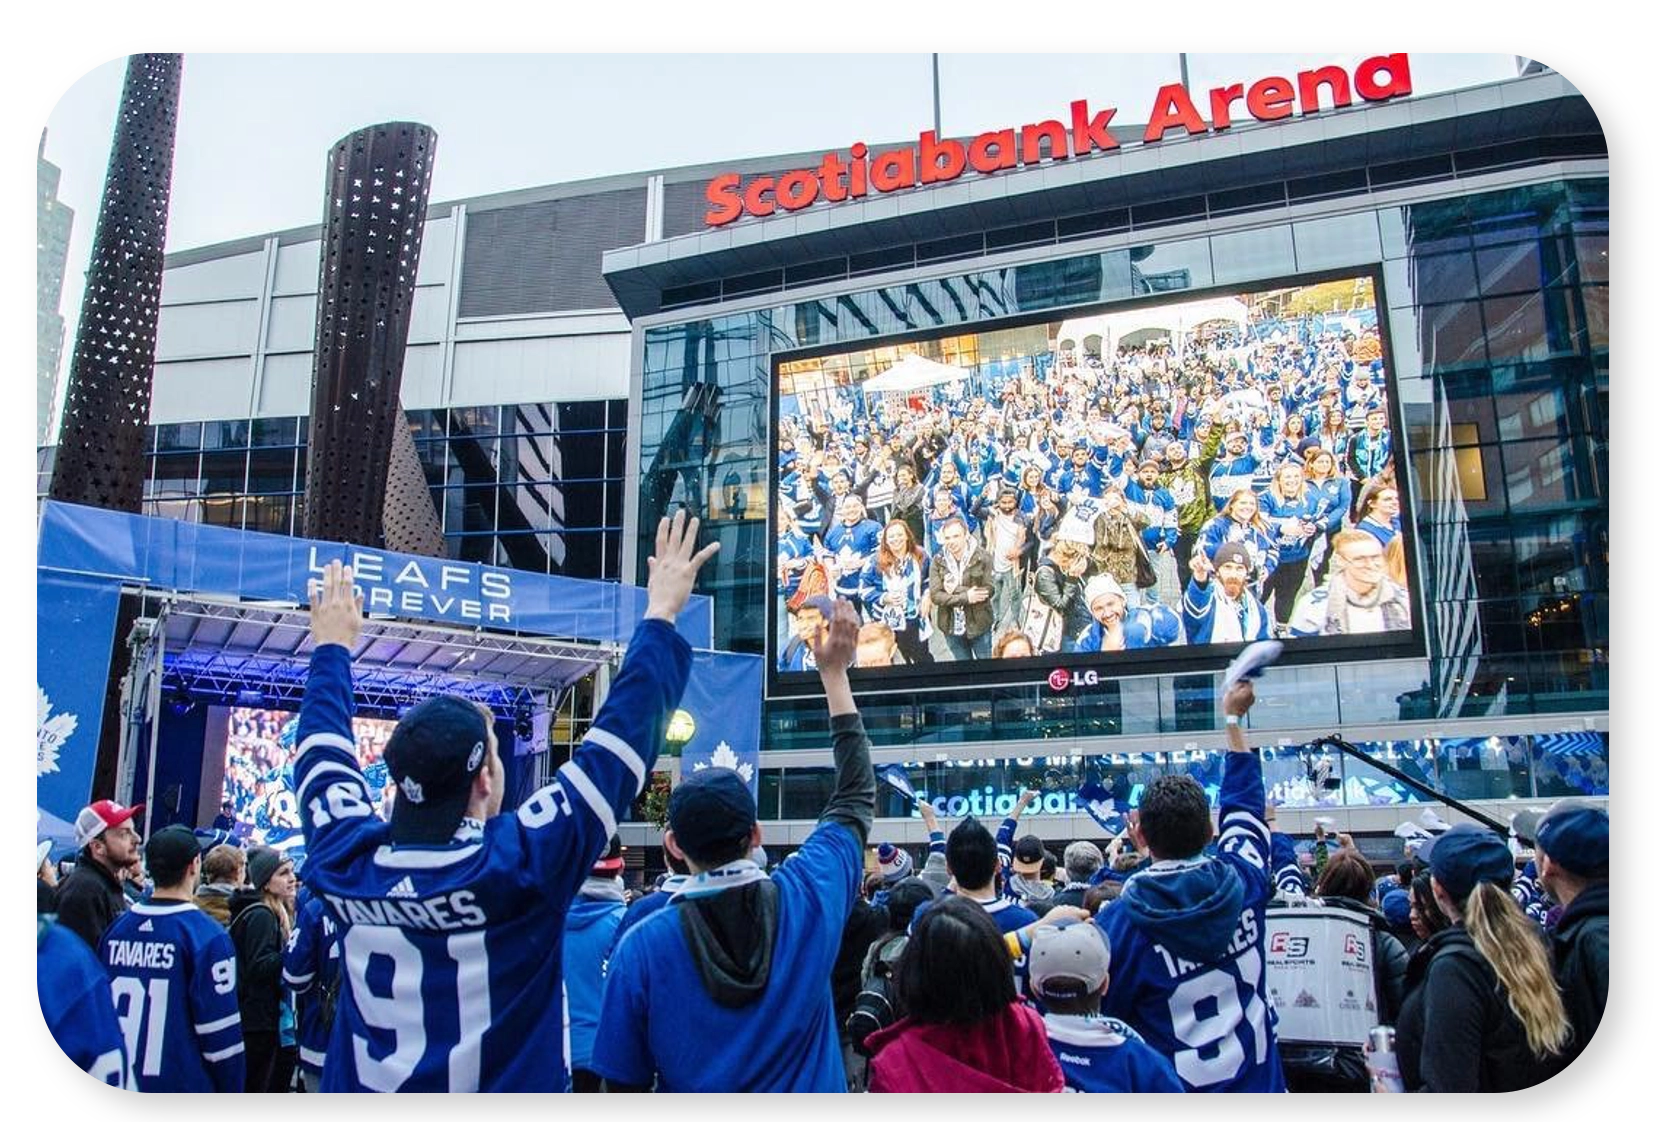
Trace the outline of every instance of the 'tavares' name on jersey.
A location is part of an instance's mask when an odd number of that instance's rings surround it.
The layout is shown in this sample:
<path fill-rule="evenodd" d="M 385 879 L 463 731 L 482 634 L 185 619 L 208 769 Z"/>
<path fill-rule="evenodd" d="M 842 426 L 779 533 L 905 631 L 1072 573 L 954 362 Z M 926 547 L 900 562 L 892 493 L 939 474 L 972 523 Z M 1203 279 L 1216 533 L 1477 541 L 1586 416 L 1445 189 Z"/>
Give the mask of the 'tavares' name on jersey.
<path fill-rule="evenodd" d="M 461 890 L 421 900 L 409 899 L 381 899 L 361 900 L 327 894 L 326 899 L 348 923 L 398 926 L 434 931 L 460 930 L 485 926 L 488 922 L 487 916 L 475 903 L 475 895 L 469 890 Z"/>
<path fill-rule="evenodd" d="M 168 971 L 173 968 L 174 956 L 174 947 L 171 943 L 117 940 L 109 942 L 107 965 L 111 967 L 126 967 Z"/>

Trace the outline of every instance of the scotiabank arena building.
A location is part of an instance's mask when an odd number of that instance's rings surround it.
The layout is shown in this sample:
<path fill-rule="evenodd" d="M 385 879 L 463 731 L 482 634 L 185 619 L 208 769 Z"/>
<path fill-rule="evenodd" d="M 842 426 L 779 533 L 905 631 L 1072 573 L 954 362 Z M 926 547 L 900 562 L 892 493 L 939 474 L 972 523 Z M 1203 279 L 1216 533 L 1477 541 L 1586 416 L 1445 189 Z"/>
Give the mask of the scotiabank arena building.
<path fill-rule="evenodd" d="M 685 505 L 722 544 L 698 588 L 713 598 L 716 647 L 764 656 L 766 671 L 758 793 L 767 839 L 784 846 L 807 833 L 833 784 L 827 716 L 797 637 L 813 623 L 796 593 L 802 574 L 860 599 L 869 651 L 896 637 L 854 681 L 880 763 L 898 763 L 944 815 L 1000 816 L 1025 785 L 1047 789 L 1023 822 L 1050 843 L 1100 832 L 1070 794 L 1083 782 L 1104 783 L 1124 809 L 1153 776 L 1182 769 L 1215 786 L 1222 739 L 1217 687 L 1240 638 L 1281 635 L 1287 655 L 1264 679 L 1250 724 L 1284 828 L 1302 833 L 1327 814 L 1378 857 L 1426 796 L 1387 773 L 1312 743 L 1334 731 L 1401 773 L 1491 813 L 1608 791 L 1608 157 L 1595 112 L 1564 76 L 1545 70 L 1458 92 L 1414 96 L 1401 55 L 1295 76 L 1242 75 L 1218 91 L 1165 89 L 1150 107 L 1073 104 L 977 137 L 933 137 L 625 176 L 431 206 L 403 392 L 453 557 L 578 576 L 638 580 L 660 516 Z M 152 512 L 290 533 L 302 481 L 318 227 L 173 255 L 167 264 L 155 389 Z M 1168 443 L 1197 463 L 1215 517 L 1247 486 L 1266 516 L 1293 501 L 1293 470 L 1324 447 L 1351 486 L 1342 517 L 1369 516 L 1400 610 L 1363 617 L 1329 587 L 1344 555 L 1326 532 L 1303 559 L 1303 522 L 1250 553 L 1249 590 L 1261 610 L 1214 622 L 1183 603 L 1188 562 L 1152 555 L 1143 581 L 1112 565 L 1108 491 L 1142 508 L 1140 461 L 1180 464 Z M 959 599 L 933 495 L 945 490 L 976 531 L 1004 488 L 1029 512 L 1025 567 L 982 607 Z M 884 476 L 906 458 L 926 498 L 902 535 L 926 552 L 908 602 L 873 577 L 904 489 Z M 1059 547 L 1088 557 L 1064 619 L 1029 611 L 1039 559 Z M 881 784 L 879 839 L 921 838 L 905 799 Z M 1108 579 L 1127 601 L 1125 634 L 1086 617 L 1108 602 Z M 1063 466 L 1076 444 L 1090 452 L 1090 467 Z M 1185 519 L 1185 549 L 1208 527 Z M 1041 634 L 998 650 L 1007 631 Z"/>

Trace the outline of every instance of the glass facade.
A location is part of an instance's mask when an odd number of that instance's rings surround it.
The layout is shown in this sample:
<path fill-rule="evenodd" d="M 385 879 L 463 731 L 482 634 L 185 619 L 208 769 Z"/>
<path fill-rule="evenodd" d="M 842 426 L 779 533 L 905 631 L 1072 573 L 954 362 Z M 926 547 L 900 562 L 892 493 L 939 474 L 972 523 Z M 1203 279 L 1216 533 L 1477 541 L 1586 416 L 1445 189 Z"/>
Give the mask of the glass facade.
<path fill-rule="evenodd" d="M 969 814 L 991 820 L 1007 815 L 1022 789 L 1041 786 L 1048 792 L 1030 807 L 1027 823 L 1044 814 L 1085 813 L 1069 794 L 1086 782 L 1103 783 L 1122 809 L 1135 806 L 1144 786 L 1165 773 L 1191 774 L 1215 795 L 1221 775 L 1222 744 L 1209 735 L 1185 750 L 909 762 L 903 766 L 916 794 L 932 801 L 939 815 L 956 818 Z M 1559 734 L 1369 741 L 1355 745 L 1368 755 L 1459 800 L 1596 797 L 1609 793 L 1608 736 L 1598 733 Z M 1398 807 L 1421 801 L 1418 793 L 1369 764 L 1335 751 L 1327 753 L 1335 783 L 1314 784 L 1310 773 L 1324 752 L 1302 745 L 1266 746 L 1260 749 L 1268 797 L 1278 806 L 1292 808 Z M 833 784 L 832 768 L 782 767 L 762 771 L 758 803 L 760 818 L 808 820 L 820 815 Z M 881 784 L 875 814 L 880 817 L 919 817 L 906 798 Z"/>
<path fill-rule="evenodd" d="M 683 503 L 701 514 L 722 544 L 699 588 L 715 598 L 715 643 L 721 649 L 764 653 L 770 358 L 795 349 L 992 321 L 1029 312 L 1381 262 L 1395 367 L 1389 374 L 1402 407 L 1416 507 L 1430 657 L 1360 665 L 1324 665 L 1279 670 L 1252 723 L 1262 729 L 1541 713 L 1606 711 L 1608 694 L 1607 293 L 1607 181 L 1582 178 L 1264 226 L 1246 233 L 1154 240 L 1110 250 L 873 288 L 650 327 L 644 331 L 638 435 L 642 473 L 635 548 L 641 573 L 658 517 Z M 1214 674 L 1129 678 L 1061 696 L 1030 686 L 879 695 L 864 685 L 863 712 L 878 745 L 924 745 L 1205 732 L 1214 726 Z M 771 699 L 766 705 L 766 749 L 822 747 L 827 722 L 818 700 Z"/>
<path fill-rule="evenodd" d="M 441 521 L 450 558 L 524 570 L 592 579 L 619 580 L 623 515 L 627 402 L 599 401 L 464 407 L 409 412 L 416 450 Z M 308 418 L 279 417 L 152 425 L 149 479 L 145 483 L 144 514 L 279 534 L 302 533 Z M 52 448 L 40 449 L 37 484 L 42 495 L 50 478 Z"/>

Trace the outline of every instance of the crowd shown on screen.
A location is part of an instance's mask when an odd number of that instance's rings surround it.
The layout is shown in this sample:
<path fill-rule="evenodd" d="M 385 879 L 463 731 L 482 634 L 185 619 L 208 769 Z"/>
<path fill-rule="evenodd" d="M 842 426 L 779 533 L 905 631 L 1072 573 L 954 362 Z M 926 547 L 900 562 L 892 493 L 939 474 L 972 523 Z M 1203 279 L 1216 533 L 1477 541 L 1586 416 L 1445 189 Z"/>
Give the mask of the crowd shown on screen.
<path fill-rule="evenodd" d="M 857 666 L 908 665 L 1296 637 L 1406 631 L 1411 627 L 1401 505 L 1381 343 L 1376 329 L 1264 337 L 1230 327 L 1171 351 L 1161 344 L 1123 346 L 1107 358 L 1065 350 L 969 393 L 958 383 L 908 394 L 866 394 L 853 384 L 787 400 L 778 429 L 775 535 L 777 666 L 783 672 L 813 669 L 811 638 L 823 620 L 809 600 L 825 592 L 851 602 L 863 623 Z"/>
<path fill-rule="evenodd" d="M 312 664 L 299 720 L 295 779 L 306 848 L 302 869 L 272 847 L 236 848 L 231 831 L 166 826 L 140 847 L 133 808 L 100 800 L 77 816 L 75 871 L 53 886 L 49 846 L 40 850 L 39 994 L 48 1025 L 65 1052 L 97 1079 L 142 1090 L 1121 1091 L 1510 1090 L 1545 1080 L 1583 1051 L 1601 1018 L 1607 992 L 1608 836 L 1606 812 L 1574 802 L 1517 817 L 1509 840 L 1469 822 L 1435 835 L 1393 874 L 1380 878 L 1349 835 L 1317 835 L 1305 848 L 1274 827 L 1259 760 L 1243 733 L 1255 688 L 1244 678 L 1220 697 L 1226 747 L 1216 801 L 1189 775 L 1158 776 L 1107 844 L 1076 839 L 1057 855 L 1019 827 L 1029 791 L 995 829 L 969 816 L 945 831 L 928 802 L 917 803 L 930 837 L 921 854 L 873 837 L 876 787 L 869 740 L 847 678 L 864 630 L 860 610 L 846 598 L 821 603 L 810 649 L 826 703 L 835 782 L 815 829 L 781 861 L 771 863 L 747 779 L 723 767 L 691 773 L 671 791 L 663 842 L 670 873 L 647 891 L 629 888 L 616 822 L 638 796 L 687 681 L 692 654 L 674 622 L 714 545 L 696 551 L 697 521 L 662 521 L 650 567 L 648 608 L 590 733 L 549 784 L 503 813 L 504 774 L 489 712 L 464 698 L 434 697 L 406 713 L 383 750 L 398 796 L 382 817 L 353 749 L 351 660 L 363 622 L 350 571 L 330 564 L 311 598 Z M 1359 931 L 1376 1048 L 1283 1036 L 1277 958 L 1292 916 L 1332 912 Z M 136 889 L 130 873 L 143 864 L 151 883 Z"/>

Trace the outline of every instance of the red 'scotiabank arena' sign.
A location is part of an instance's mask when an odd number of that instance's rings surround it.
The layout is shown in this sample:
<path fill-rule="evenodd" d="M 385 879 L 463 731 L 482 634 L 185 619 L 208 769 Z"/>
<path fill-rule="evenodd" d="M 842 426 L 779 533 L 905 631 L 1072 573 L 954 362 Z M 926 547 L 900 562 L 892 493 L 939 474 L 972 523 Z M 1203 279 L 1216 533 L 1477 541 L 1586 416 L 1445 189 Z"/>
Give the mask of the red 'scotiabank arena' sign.
<path fill-rule="evenodd" d="M 916 145 L 871 154 L 862 141 L 851 145 L 847 160 L 837 152 L 827 153 L 818 167 L 793 170 L 779 176 L 760 175 L 744 182 L 739 172 L 719 175 L 708 183 L 706 225 L 717 228 L 744 216 L 765 217 L 781 211 L 800 211 L 822 201 L 837 202 L 954 180 L 968 171 L 986 174 L 1118 149 L 1121 145 L 1107 130 L 1118 110 L 1110 107 L 1093 114 L 1086 100 L 1072 102 L 1068 124 L 1054 119 L 980 134 L 970 141 L 939 139 L 934 131 L 921 132 Z M 1296 82 L 1278 76 L 1213 88 L 1200 104 L 1181 83 L 1159 89 L 1143 137 L 1143 144 L 1157 143 L 1175 129 L 1193 135 L 1230 129 L 1237 102 L 1256 120 L 1271 121 L 1352 105 L 1352 94 L 1367 102 L 1381 102 L 1412 93 L 1407 53 L 1374 56 L 1360 63 L 1352 76 L 1336 65 L 1299 72 Z"/>

